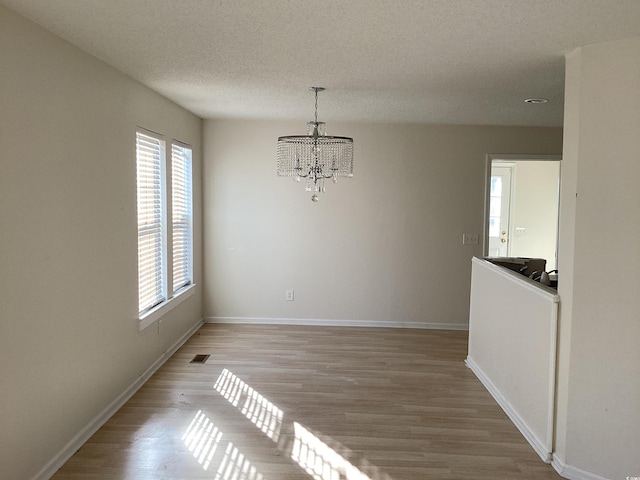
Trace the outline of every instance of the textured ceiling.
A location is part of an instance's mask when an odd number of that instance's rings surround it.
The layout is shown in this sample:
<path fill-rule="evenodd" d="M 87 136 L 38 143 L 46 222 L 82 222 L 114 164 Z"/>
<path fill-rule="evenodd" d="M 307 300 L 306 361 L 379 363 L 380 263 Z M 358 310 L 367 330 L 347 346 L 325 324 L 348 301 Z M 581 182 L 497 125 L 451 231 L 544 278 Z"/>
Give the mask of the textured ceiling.
<path fill-rule="evenodd" d="M 579 46 L 640 36 L 640 0 L 252 0 L 0 0 L 6 5 L 204 118 L 313 118 L 313 98 L 308 86 L 326 86 L 319 100 L 319 120 L 505 125 L 562 126 L 563 117 L 564 54 Z M 527 97 L 548 97 L 549 104 L 533 105 L 523 103 Z"/>

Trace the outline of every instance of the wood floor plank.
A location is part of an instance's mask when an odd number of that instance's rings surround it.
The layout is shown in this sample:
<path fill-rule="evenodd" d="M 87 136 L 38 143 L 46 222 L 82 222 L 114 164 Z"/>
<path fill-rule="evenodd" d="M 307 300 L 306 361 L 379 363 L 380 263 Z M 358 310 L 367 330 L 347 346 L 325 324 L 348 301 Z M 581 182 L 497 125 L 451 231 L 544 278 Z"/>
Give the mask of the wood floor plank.
<path fill-rule="evenodd" d="M 540 459 L 465 364 L 468 333 L 459 331 L 258 325 L 204 325 L 59 471 L 53 479 L 148 479 L 281 480 L 413 480 L 420 479 L 461 480 L 475 479 L 556 480 L 561 477 Z M 211 355 L 205 364 L 189 364 L 195 354 Z"/>

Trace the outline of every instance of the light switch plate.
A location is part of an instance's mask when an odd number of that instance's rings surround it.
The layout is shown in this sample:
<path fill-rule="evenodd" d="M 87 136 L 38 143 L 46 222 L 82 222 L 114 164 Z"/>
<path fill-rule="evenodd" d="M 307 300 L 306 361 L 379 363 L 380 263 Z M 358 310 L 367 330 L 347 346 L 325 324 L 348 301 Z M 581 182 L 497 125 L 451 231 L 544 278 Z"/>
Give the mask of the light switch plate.
<path fill-rule="evenodd" d="M 479 235 L 477 234 L 463 234 L 463 242 L 462 240 L 463 245 L 478 245 L 479 243 Z"/>

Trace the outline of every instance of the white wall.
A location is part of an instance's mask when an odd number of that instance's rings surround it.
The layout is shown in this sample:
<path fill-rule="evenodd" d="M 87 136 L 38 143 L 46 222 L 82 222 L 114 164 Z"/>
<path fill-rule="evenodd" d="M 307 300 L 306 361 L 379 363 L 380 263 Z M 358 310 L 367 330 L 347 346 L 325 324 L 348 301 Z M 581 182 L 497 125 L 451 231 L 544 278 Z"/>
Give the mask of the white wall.
<path fill-rule="evenodd" d="M 560 161 L 517 161 L 513 179 L 515 183 L 512 213 L 510 244 L 510 256 L 516 256 L 542 258 L 547 260 L 547 272 L 556 268 L 556 254 L 558 215 L 558 198 Z M 520 235 L 515 231 L 519 227 L 527 229 Z"/>
<path fill-rule="evenodd" d="M 328 132 L 355 138 L 355 176 L 327 186 L 327 191 L 318 203 L 313 203 L 303 185 L 275 175 L 277 136 L 306 132 L 305 122 L 218 120 L 204 123 L 204 205 L 205 277 L 204 316 L 216 318 L 334 320 L 338 323 L 360 321 L 394 325 L 466 327 L 468 321 L 471 257 L 482 255 L 482 245 L 462 246 L 462 234 L 483 232 L 485 168 L 487 154 L 560 154 L 562 131 L 558 128 L 526 128 L 332 123 L 327 111 Z M 295 302 L 285 302 L 285 289 L 295 289 Z"/>
<path fill-rule="evenodd" d="M 556 364 L 557 312 L 559 297 L 554 290 L 545 287 L 515 272 L 474 257 L 472 264 L 472 274 L 468 356 L 466 362 L 544 461 L 550 462 L 553 449 L 553 428 Z"/>
<path fill-rule="evenodd" d="M 0 479 L 31 479 L 75 435 L 154 363 L 163 353 L 201 319 L 201 290 L 166 316 L 159 330 L 157 324 L 139 333 L 137 322 L 137 268 L 135 131 L 137 124 L 194 145 L 194 178 L 200 179 L 201 120 L 103 63 L 0 6 L 0 172 L 0 418 Z M 196 224 L 195 262 L 197 283 L 201 285 L 201 230 L 199 220 Z M 201 216 L 199 183 L 195 185 L 196 220 Z"/>
<path fill-rule="evenodd" d="M 640 37 L 630 40 L 583 47 L 571 53 L 567 58 L 565 121 L 567 135 L 564 142 L 559 263 L 560 275 L 559 291 L 561 298 L 557 440 L 558 461 L 578 471 L 613 479 L 639 475 L 638 436 L 640 429 L 640 250 L 638 246 L 640 229 Z"/>

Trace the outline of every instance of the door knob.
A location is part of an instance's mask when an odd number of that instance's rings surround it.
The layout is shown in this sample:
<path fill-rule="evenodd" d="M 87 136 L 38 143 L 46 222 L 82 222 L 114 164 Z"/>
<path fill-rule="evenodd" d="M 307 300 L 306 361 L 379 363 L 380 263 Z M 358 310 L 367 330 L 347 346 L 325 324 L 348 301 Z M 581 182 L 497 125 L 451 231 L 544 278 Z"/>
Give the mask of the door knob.
<path fill-rule="evenodd" d="M 504 238 L 502 238 L 501 241 L 502 243 L 506 243 L 508 241 Z"/>

